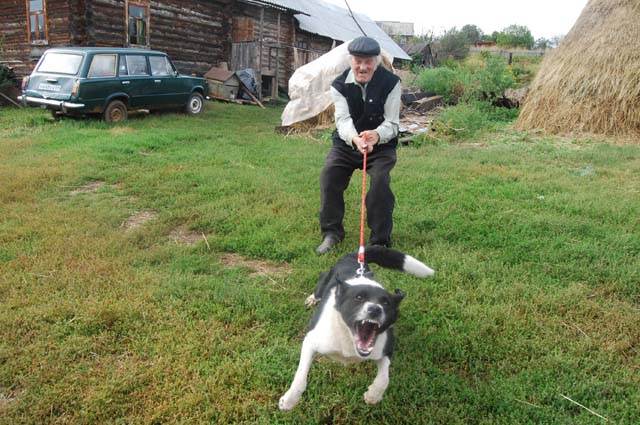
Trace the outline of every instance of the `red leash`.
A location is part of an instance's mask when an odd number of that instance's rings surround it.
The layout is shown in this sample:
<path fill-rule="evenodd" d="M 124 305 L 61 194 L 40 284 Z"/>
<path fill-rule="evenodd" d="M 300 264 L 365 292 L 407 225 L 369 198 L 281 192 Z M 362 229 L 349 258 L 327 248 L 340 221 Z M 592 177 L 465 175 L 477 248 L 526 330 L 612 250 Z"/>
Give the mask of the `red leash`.
<path fill-rule="evenodd" d="M 364 226 L 365 222 L 365 210 L 366 206 L 365 202 L 366 198 L 366 179 L 367 157 L 367 153 L 368 147 L 365 147 L 363 154 L 362 184 L 361 207 L 360 232 L 360 244 L 358 252 L 358 260 L 359 268 L 356 272 L 361 276 L 364 272 L 364 265 L 365 255 L 364 242 L 365 230 Z"/>

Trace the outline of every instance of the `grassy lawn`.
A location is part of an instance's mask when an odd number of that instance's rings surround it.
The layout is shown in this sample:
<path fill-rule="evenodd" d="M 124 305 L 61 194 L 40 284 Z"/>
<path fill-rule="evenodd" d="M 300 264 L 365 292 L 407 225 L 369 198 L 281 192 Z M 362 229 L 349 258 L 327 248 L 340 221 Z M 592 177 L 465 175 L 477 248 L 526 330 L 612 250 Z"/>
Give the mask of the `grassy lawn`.
<path fill-rule="evenodd" d="M 507 127 L 467 143 L 402 147 L 393 177 L 397 201 L 394 235 L 396 247 L 424 261 L 439 272 L 429 281 L 382 270 L 377 274 L 389 289 L 400 288 L 407 293 L 396 328 L 397 341 L 389 388 L 381 405 L 367 407 L 362 396 L 376 373 L 373 363 L 347 367 L 322 359 L 311 370 L 308 389 L 296 411 L 279 413 L 276 403 L 294 376 L 304 330 L 312 313 L 302 305 L 320 273 L 358 245 L 359 190 L 357 177 L 348 192 L 347 238 L 334 254 L 318 258 L 318 177 L 329 145 L 326 141 L 275 135 L 281 109 L 209 103 L 201 118 L 169 113 L 135 118 L 115 128 L 96 120 L 54 122 L 43 110 L 0 110 L 0 424 L 42 423 L 345 423 L 603 423 L 602 419 L 576 403 L 616 423 L 634 423 L 640 415 L 640 146 L 586 139 L 552 138 L 515 132 Z"/>

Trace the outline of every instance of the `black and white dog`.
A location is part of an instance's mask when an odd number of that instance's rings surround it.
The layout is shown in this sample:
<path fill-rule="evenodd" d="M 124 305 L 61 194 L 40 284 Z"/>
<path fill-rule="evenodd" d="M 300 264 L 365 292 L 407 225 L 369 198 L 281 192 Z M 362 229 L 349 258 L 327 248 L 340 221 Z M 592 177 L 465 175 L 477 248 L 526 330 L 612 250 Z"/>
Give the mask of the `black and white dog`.
<path fill-rule="evenodd" d="M 388 374 L 393 347 L 393 325 L 398 316 L 400 303 L 405 294 L 397 288 L 393 294 L 387 291 L 377 282 L 368 266 L 371 263 L 387 268 L 403 271 L 419 277 L 426 277 L 434 274 L 433 270 L 418 260 L 398 251 L 378 246 L 366 247 L 364 271 L 360 275 L 358 271 L 357 254 L 347 254 L 329 271 L 321 275 L 314 293 L 308 297 L 305 303 L 309 306 L 321 302 L 311 322 L 310 328 L 303 341 L 299 365 L 290 388 L 280 399 L 278 407 L 282 410 L 290 410 L 296 406 L 306 388 L 309 369 L 313 360 L 316 355 L 325 355 L 344 364 L 373 360 L 377 362 L 377 376 L 364 395 L 365 403 L 374 404 L 381 400 L 389 382 Z"/>

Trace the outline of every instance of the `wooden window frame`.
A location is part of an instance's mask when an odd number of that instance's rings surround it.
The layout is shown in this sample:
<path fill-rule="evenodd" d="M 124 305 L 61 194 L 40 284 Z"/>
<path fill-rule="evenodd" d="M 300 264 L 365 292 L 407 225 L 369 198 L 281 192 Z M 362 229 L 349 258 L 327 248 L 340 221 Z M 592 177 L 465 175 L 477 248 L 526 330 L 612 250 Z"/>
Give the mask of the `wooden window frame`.
<path fill-rule="evenodd" d="M 29 45 L 48 45 L 48 30 L 47 7 L 47 0 L 42 0 L 43 29 L 42 29 L 43 39 L 36 40 L 32 40 L 31 37 L 32 30 L 31 25 L 31 18 L 32 14 L 30 6 L 30 0 L 25 0 L 26 4 L 27 30 L 27 37 Z M 38 21 L 36 17 L 36 26 L 38 26 Z M 34 15 L 37 16 L 41 14 L 37 13 Z"/>
<path fill-rule="evenodd" d="M 137 1 L 130 1 L 126 0 L 125 3 L 125 46 L 129 47 L 148 48 L 150 47 L 150 20 L 150 6 L 149 2 Z M 146 9 L 146 31 L 145 36 L 146 40 L 146 44 L 132 44 L 130 39 L 129 26 L 129 6 L 134 6 Z"/>

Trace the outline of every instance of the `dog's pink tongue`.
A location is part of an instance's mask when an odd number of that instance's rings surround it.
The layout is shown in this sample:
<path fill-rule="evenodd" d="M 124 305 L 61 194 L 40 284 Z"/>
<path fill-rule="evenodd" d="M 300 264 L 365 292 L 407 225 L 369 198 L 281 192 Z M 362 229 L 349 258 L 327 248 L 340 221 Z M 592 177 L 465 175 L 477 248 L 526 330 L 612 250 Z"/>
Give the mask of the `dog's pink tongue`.
<path fill-rule="evenodd" d="M 358 333 L 357 343 L 358 349 L 364 352 L 370 351 L 375 336 L 375 332 L 372 326 L 366 325 L 361 327 Z"/>

